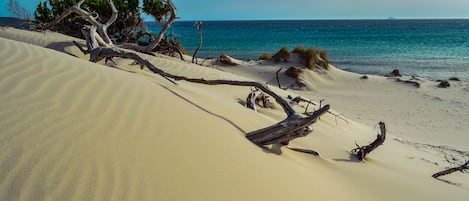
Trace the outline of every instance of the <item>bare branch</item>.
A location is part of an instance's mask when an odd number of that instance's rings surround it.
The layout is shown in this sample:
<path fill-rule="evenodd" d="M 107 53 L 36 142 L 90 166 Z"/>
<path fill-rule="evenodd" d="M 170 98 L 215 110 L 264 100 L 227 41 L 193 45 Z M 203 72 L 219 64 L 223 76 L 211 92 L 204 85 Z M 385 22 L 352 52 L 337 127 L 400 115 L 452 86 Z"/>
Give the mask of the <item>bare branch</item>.
<path fill-rule="evenodd" d="M 280 82 L 279 76 L 279 72 L 284 68 L 282 67 L 277 71 L 276 72 L 276 77 L 278 86 L 280 89 L 287 90 L 287 88 L 282 88 Z"/>
<path fill-rule="evenodd" d="M 469 159 L 468 161 L 461 165 L 457 167 L 450 168 L 446 170 L 438 172 L 432 175 L 433 178 L 438 178 L 438 177 L 453 173 L 454 172 L 458 171 L 463 172 L 467 172 L 468 169 L 469 171 Z"/>
<path fill-rule="evenodd" d="M 200 49 L 202 45 L 203 39 L 203 33 L 202 31 L 203 27 L 203 23 L 201 22 L 195 22 L 194 26 L 195 26 L 199 34 L 199 44 L 195 51 L 194 52 L 192 59 L 192 63 L 196 63 L 197 65 L 197 56 Z"/>
<path fill-rule="evenodd" d="M 114 23 L 118 18 L 118 11 L 112 0 L 108 0 L 108 3 L 111 8 L 112 14 L 110 19 L 103 25 L 105 29 L 106 29 Z"/>
<path fill-rule="evenodd" d="M 383 122 L 379 122 L 379 123 L 381 134 L 378 134 L 376 139 L 373 142 L 366 146 L 361 146 L 356 143 L 354 144 L 358 147 L 351 151 L 361 162 L 366 156 L 368 154 L 379 146 L 383 144 L 385 140 L 386 136 L 386 132 L 385 123 Z"/>
<path fill-rule="evenodd" d="M 151 43 L 145 46 L 140 46 L 136 44 L 132 43 L 128 43 L 120 44 L 119 47 L 136 51 L 144 53 L 149 53 L 153 51 L 159 44 L 166 34 L 167 31 L 171 25 L 176 19 L 176 9 L 174 5 L 171 0 L 167 0 L 167 5 L 168 5 L 170 9 L 170 14 L 171 12 L 169 19 L 165 22 L 163 24 L 159 34 L 158 35 Z"/>
<path fill-rule="evenodd" d="M 80 16 L 97 28 L 97 32 L 100 35 L 96 34 L 92 35 L 92 37 L 96 37 L 97 40 L 100 45 L 107 47 L 112 46 L 113 44 L 110 38 L 107 33 L 107 27 L 102 24 L 103 23 L 98 22 L 94 15 L 91 13 L 82 9 L 80 6 L 84 3 L 85 0 L 80 0 L 80 1 L 67 10 L 61 15 L 53 21 L 49 23 L 46 27 L 46 29 L 49 29 L 57 24 L 73 13 L 74 13 Z M 117 15 L 117 10 L 114 5 L 112 1 L 113 0 L 109 0 L 109 3 L 114 7 L 113 11 L 113 15 Z M 113 21 L 108 21 L 108 23 L 110 22 L 114 22 L 115 20 Z"/>

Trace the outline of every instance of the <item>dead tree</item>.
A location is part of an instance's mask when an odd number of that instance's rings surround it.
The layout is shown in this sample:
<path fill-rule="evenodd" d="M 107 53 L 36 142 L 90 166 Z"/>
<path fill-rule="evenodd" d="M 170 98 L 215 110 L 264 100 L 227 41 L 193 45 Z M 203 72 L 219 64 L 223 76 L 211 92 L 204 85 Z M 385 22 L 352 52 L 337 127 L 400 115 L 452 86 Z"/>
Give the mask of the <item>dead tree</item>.
<path fill-rule="evenodd" d="M 203 32 L 202 34 L 203 23 L 201 22 L 195 22 L 194 25 L 198 32 L 199 36 L 199 44 L 195 51 L 194 52 L 192 59 L 192 63 L 196 63 L 198 62 L 197 60 L 197 56 L 200 49 L 202 45 L 203 35 L 202 36 Z"/>
<path fill-rule="evenodd" d="M 454 172 L 459 171 L 465 173 L 469 173 L 469 159 L 468 161 L 461 165 L 457 167 L 449 168 L 449 169 L 438 172 L 432 175 L 433 178 L 438 178 L 438 177 L 453 173 Z"/>
<path fill-rule="evenodd" d="M 260 146 L 284 142 L 300 137 L 308 135 L 312 130 L 311 125 L 317 121 L 320 116 L 324 114 L 331 108 L 328 104 L 309 115 L 304 115 L 296 112 L 288 102 L 287 100 L 277 94 L 266 85 L 258 82 L 250 81 L 220 80 L 207 80 L 200 78 L 188 78 L 184 76 L 170 74 L 157 67 L 150 62 L 134 52 L 123 49 L 112 45 L 112 42 L 105 39 L 107 35 L 104 31 L 115 20 L 110 20 L 104 25 L 100 23 L 90 14 L 80 8 L 84 0 L 82 0 L 65 12 L 77 12 L 82 13 L 85 17 L 90 18 L 92 25 L 86 26 L 81 30 L 85 36 L 87 49 L 82 48 L 79 44 L 75 42 L 79 49 L 85 54 L 90 54 L 90 62 L 96 62 L 105 59 L 109 59 L 115 57 L 127 58 L 133 60 L 140 65 L 142 69 L 146 67 L 151 71 L 163 77 L 170 82 L 177 85 L 177 81 L 185 81 L 195 83 L 210 85 L 228 85 L 250 87 L 254 87 L 274 98 L 283 109 L 287 115 L 286 119 L 274 125 L 247 133 L 246 137 L 254 143 Z M 108 0 L 113 10 L 113 14 L 117 15 L 117 11 L 113 5 L 112 0 Z M 55 24 L 61 20 L 54 20 Z M 63 14 L 59 19 L 64 19 Z"/>
<path fill-rule="evenodd" d="M 350 152 L 356 156 L 358 160 L 362 161 L 366 156 L 368 154 L 384 143 L 386 136 L 386 132 L 385 123 L 383 122 L 379 122 L 379 126 L 380 128 L 381 134 L 378 134 L 376 139 L 371 143 L 368 145 L 364 146 L 360 146 L 357 144 L 356 143 L 357 148 L 354 149 Z"/>
<path fill-rule="evenodd" d="M 92 24 L 93 29 L 95 29 L 97 34 L 89 36 L 95 38 L 97 43 L 101 46 L 110 47 L 114 46 L 113 42 L 108 35 L 107 32 L 108 27 L 112 25 L 116 21 L 118 17 L 118 12 L 112 0 L 108 0 L 108 3 L 111 8 L 112 14 L 110 19 L 104 24 L 98 21 L 99 14 L 95 13 L 91 13 L 82 9 L 80 6 L 84 3 L 85 0 L 81 0 L 67 10 L 55 20 L 49 23 L 46 27 L 46 29 L 50 29 L 53 26 L 57 24 L 68 16 L 74 13 L 82 17 L 88 22 Z"/>
<path fill-rule="evenodd" d="M 100 46 L 107 47 L 113 47 L 115 46 L 107 33 L 108 27 L 112 25 L 116 21 L 118 17 L 118 13 L 116 8 L 112 0 L 108 0 L 108 3 L 111 8 L 112 14 L 110 19 L 104 24 L 98 21 L 99 14 L 95 12 L 91 13 L 81 8 L 81 6 L 85 0 L 80 0 L 56 19 L 47 25 L 46 30 L 57 24 L 68 16 L 74 13 L 78 15 L 83 18 L 93 26 L 96 27 L 97 33 L 90 37 L 95 37 Z M 171 0 L 166 0 L 168 5 L 170 9 L 170 14 L 168 19 L 164 22 L 161 30 L 158 36 L 151 42 L 145 46 L 140 46 L 136 44 L 132 43 L 125 43 L 118 46 L 125 49 L 129 49 L 145 53 L 150 53 L 158 46 L 160 42 L 165 36 L 167 31 L 176 18 L 176 9 Z"/>
<path fill-rule="evenodd" d="M 166 20 L 163 20 L 162 25 L 162 27 L 157 37 L 147 45 L 145 46 L 140 46 L 136 44 L 132 43 L 126 43 L 119 45 L 119 47 L 136 51 L 144 53 L 150 53 L 158 46 L 160 42 L 166 35 L 166 33 L 172 24 L 177 18 L 176 13 L 176 9 L 174 5 L 171 0 L 166 0 L 166 4 L 167 4 L 170 10 L 168 14 L 169 15 Z M 111 1 L 113 0 L 108 0 Z"/>

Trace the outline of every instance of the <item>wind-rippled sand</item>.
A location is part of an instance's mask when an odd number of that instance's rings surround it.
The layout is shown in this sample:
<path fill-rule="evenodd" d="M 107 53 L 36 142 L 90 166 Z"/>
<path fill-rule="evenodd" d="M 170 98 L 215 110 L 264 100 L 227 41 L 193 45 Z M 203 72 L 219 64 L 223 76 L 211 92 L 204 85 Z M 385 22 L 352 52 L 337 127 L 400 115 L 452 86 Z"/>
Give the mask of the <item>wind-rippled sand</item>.
<path fill-rule="evenodd" d="M 460 185 L 451 185 L 434 179 L 429 176 L 445 167 L 410 158 L 410 156 L 437 160 L 435 155 L 389 138 L 384 145 L 368 156 L 365 163 L 355 161 L 349 154 L 356 142 L 363 145 L 375 139 L 377 129 L 351 120 L 347 123 L 328 113 L 315 126 L 315 131 L 306 137 L 292 141 L 290 146 L 317 150 L 322 156 L 317 157 L 274 146 L 269 151 L 259 148 L 244 137 L 246 133 L 276 123 L 285 117 L 280 106 L 275 104 L 273 109 L 262 109 L 257 113 L 240 105 L 251 89 L 247 87 L 221 86 L 208 86 L 183 82 L 176 86 L 159 76 L 129 65 L 132 61 L 117 58 L 118 69 L 88 62 L 72 43 L 73 38 L 54 33 L 39 33 L 0 28 L 0 200 L 449 200 L 465 200 L 469 198 L 467 175 L 456 174 L 445 178 Z M 156 65 L 169 72 L 197 78 L 216 79 L 249 79 L 213 68 L 202 67 L 163 56 L 145 56 Z M 274 89 L 285 96 L 296 92 Z M 305 110 L 297 105 L 298 112 Z"/>

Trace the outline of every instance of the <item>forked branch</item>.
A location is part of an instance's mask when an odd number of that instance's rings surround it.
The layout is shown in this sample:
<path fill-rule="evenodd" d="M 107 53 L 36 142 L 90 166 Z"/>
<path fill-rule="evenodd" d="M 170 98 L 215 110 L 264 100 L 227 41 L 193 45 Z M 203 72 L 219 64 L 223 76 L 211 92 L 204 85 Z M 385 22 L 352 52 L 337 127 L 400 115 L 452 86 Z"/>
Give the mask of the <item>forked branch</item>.
<path fill-rule="evenodd" d="M 116 21 L 118 16 L 118 12 L 112 0 L 108 0 L 108 3 L 111 8 L 112 14 L 111 18 L 104 24 L 98 21 L 96 17 L 91 13 L 81 8 L 81 6 L 85 0 L 81 0 L 78 2 L 63 13 L 57 18 L 53 21 L 46 25 L 46 29 L 49 29 L 57 24 L 63 20 L 70 15 L 74 13 L 80 16 L 88 22 L 95 26 L 98 34 L 93 35 L 92 37 L 96 37 L 97 40 L 101 46 L 109 47 L 114 45 L 107 33 L 107 28 L 111 25 Z"/>
<path fill-rule="evenodd" d="M 136 51 L 144 53 L 150 53 L 159 45 L 161 41 L 165 36 L 167 31 L 175 20 L 176 20 L 177 16 L 176 15 L 176 9 L 174 5 L 171 0 L 166 0 L 167 4 L 168 5 L 170 10 L 170 14 L 169 19 L 163 22 L 162 28 L 161 29 L 157 37 L 151 42 L 148 45 L 144 46 L 140 46 L 136 44 L 132 43 L 126 43 L 119 45 L 119 47 Z"/>
<path fill-rule="evenodd" d="M 350 152 L 356 156 L 358 160 L 362 161 L 366 156 L 368 154 L 384 143 L 386 136 L 386 132 L 385 123 L 383 122 L 379 122 L 379 126 L 380 128 L 381 134 L 378 134 L 376 139 L 371 143 L 368 145 L 364 146 L 360 146 L 357 144 L 356 143 L 357 148 L 354 149 Z"/>

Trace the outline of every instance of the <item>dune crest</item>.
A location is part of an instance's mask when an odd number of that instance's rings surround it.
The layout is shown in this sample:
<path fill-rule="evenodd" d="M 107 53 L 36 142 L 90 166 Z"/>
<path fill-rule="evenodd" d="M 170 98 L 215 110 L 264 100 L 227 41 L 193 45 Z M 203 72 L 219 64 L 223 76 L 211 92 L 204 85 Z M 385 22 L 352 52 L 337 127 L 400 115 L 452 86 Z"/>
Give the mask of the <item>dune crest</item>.
<path fill-rule="evenodd" d="M 3 28 L 0 32 L 0 93 L 0 179 L 0 200 L 357 200 L 443 200 L 447 198 L 462 200 L 467 198 L 467 183 L 465 175 L 452 176 L 454 182 L 462 183 L 462 187 L 447 184 L 431 178 L 431 174 L 443 168 L 423 161 L 410 159 L 408 154 L 412 152 L 425 159 L 433 156 L 393 140 L 386 141 L 384 145 L 368 156 L 365 163 L 356 162 L 348 153 L 354 146 L 353 141 L 365 144 L 374 138 L 377 130 L 351 120 L 348 124 L 337 120 L 333 115 L 325 115 L 315 126 L 315 131 L 307 137 L 292 141 L 290 146 L 315 149 L 321 156 L 315 157 L 273 145 L 268 147 L 270 151 L 259 148 L 244 137 L 247 132 L 273 124 L 285 117 L 279 106 L 272 109 L 261 109 L 257 114 L 238 103 L 251 91 L 246 87 L 222 86 L 208 86 L 184 82 L 174 85 L 159 76 L 129 65 L 132 61 L 117 59 L 118 69 L 88 62 L 85 58 L 73 54 L 74 48 L 67 45 L 70 41 L 63 36 L 65 45 L 57 49 L 47 45 L 62 38 Z M 211 68 L 197 66 L 163 56 L 148 57 L 153 63 L 170 72 L 209 79 L 249 79 Z M 275 89 L 279 93 L 285 96 L 293 92 Z M 296 110 L 304 110 L 299 105 Z"/>

